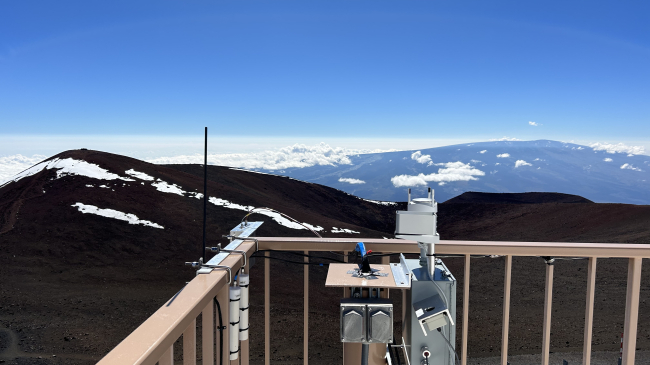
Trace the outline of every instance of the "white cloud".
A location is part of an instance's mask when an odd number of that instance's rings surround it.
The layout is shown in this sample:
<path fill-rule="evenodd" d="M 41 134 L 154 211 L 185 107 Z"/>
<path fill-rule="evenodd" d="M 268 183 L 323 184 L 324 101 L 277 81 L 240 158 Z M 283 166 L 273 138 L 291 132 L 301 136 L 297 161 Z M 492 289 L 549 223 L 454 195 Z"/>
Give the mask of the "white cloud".
<path fill-rule="evenodd" d="M 537 122 L 529 121 L 528 124 L 532 126 L 539 126 L 542 124 L 535 123 Z"/>
<path fill-rule="evenodd" d="M 483 150 L 479 152 L 479 153 L 483 154 L 487 152 L 487 150 Z"/>
<path fill-rule="evenodd" d="M 517 168 L 523 166 L 531 166 L 533 165 L 529 163 L 524 160 L 517 160 L 515 164 L 515 168 Z"/>
<path fill-rule="evenodd" d="M 395 187 L 418 186 L 425 186 L 430 182 L 447 182 L 462 181 L 479 180 L 474 176 L 485 176 L 484 172 L 475 168 L 468 164 L 467 165 L 459 161 L 457 162 L 453 162 L 445 163 L 445 168 L 440 168 L 437 173 L 434 173 L 426 175 L 421 173 L 417 175 L 402 175 L 394 176 L 391 181 Z"/>
<path fill-rule="evenodd" d="M 473 163 L 478 163 L 482 161 L 473 159 L 469 161 Z"/>
<path fill-rule="evenodd" d="M 622 143 L 615 144 L 601 143 L 594 143 L 589 146 L 595 151 L 605 151 L 610 154 L 619 153 L 626 153 L 629 155 L 637 155 L 644 154 L 645 150 L 643 146 L 629 146 Z"/>
<path fill-rule="evenodd" d="M 510 157 L 510 154 L 508 153 L 505 153 L 497 155 L 497 158 L 506 158 Z"/>
<path fill-rule="evenodd" d="M 614 161 L 610 158 L 604 158 L 603 161 L 606 162 L 611 162 Z"/>
<path fill-rule="evenodd" d="M 495 167 L 496 166 L 500 165 L 500 163 L 495 163 Z"/>
<path fill-rule="evenodd" d="M 13 176 L 41 161 L 46 158 L 46 156 L 40 155 L 33 155 L 32 157 L 24 156 L 20 154 L 15 155 L 7 156 L 0 157 L 0 185 L 9 180 Z"/>
<path fill-rule="evenodd" d="M 347 165 L 351 164 L 350 156 L 361 154 L 385 152 L 390 152 L 396 150 L 356 150 L 337 147 L 333 148 L 323 142 L 319 144 L 311 146 L 300 144 L 266 151 L 250 153 L 220 154 L 208 155 L 208 164 L 251 169 L 259 169 L 278 170 L 290 168 L 301 168 L 319 165 Z M 202 164 L 204 160 L 203 154 L 154 158 L 145 161 L 157 164 Z"/>
<path fill-rule="evenodd" d="M 619 168 L 623 169 L 627 169 L 641 172 L 644 171 L 639 168 L 637 168 L 630 164 L 626 163 Z"/>
<path fill-rule="evenodd" d="M 366 182 L 362 180 L 358 179 L 350 178 L 342 178 L 342 177 L 337 181 L 352 184 L 365 184 Z"/>
<path fill-rule="evenodd" d="M 428 163 L 430 164 L 431 162 L 431 156 L 429 155 L 424 155 L 420 152 L 422 151 L 415 151 L 411 156 L 411 158 L 419 163 L 423 164 Z"/>
<path fill-rule="evenodd" d="M 490 139 L 490 141 L 521 141 L 521 139 L 516 138 L 512 137 L 508 137 L 504 136 L 504 137 L 497 139 Z"/>

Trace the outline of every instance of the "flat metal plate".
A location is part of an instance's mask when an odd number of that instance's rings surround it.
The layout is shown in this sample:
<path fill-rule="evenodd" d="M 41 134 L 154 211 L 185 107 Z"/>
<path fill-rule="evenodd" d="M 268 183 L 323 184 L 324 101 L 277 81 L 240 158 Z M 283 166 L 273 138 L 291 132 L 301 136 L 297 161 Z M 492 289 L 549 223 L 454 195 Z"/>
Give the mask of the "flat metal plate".
<path fill-rule="evenodd" d="M 389 275 L 383 276 L 366 278 L 354 277 L 353 274 L 348 274 L 348 272 L 359 267 L 357 264 L 344 264 L 334 263 L 329 265 L 329 268 L 325 285 L 327 287 L 361 287 L 384 288 L 391 288 L 395 289 L 400 288 L 395 283 L 392 272 L 389 268 L 389 265 L 372 265 L 372 269 L 377 269 L 382 273 L 386 273 Z"/>
<path fill-rule="evenodd" d="M 254 233 L 264 222 L 248 222 L 246 226 L 238 225 L 230 231 L 234 234 L 234 231 L 240 231 L 242 232 L 236 235 L 243 238 L 248 237 Z M 221 252 L 210 259 L 206 264 L 209 265 L 218 265 L 225 259 L 231 254 L 229 253 Z M 224 249 L 231 250 L 236 250 L 245 240 L 235 239 L 227 245 Z M 204 272 L 200 271 L 208 268 L 203 268 L 198 271 L 199 274 L 208 273 L 212 271 Z M 247 242 L 253 242 L 252 240 Z"/>
<path fill-rule="evenodd" d="M 390 266 L 395 283 L 396 286 L 400 288 L 411 288 L 411 278 L 410 271 L 407 266 L 403 254 L 400 254 L 400 263 L 391 263 Z"/>

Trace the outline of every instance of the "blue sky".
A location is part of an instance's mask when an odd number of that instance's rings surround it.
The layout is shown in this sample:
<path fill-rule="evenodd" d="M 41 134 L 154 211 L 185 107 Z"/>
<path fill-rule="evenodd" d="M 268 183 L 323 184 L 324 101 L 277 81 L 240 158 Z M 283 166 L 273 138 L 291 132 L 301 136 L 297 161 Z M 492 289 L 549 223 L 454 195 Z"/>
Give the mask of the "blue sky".
<path fill-rule="evenodd" d="M 600 1 L 307 1 L 13 1 L 0 4 L 0 137 L 0 155 L 46 153 L 69 148 L 104 146 L 112 152 L 141 148 L 138 141 L 177 148 L 173 153 L 198 152 L 204 125 L 233 150 L 247 140 L 258 148 L 323 141 L 336 145 L 371 145 L 380 148 L 402 148 L 412 142 L 419 148 L 504 137 L 640 144 L 650 149 L 650 5 L 646 2 Z"/>

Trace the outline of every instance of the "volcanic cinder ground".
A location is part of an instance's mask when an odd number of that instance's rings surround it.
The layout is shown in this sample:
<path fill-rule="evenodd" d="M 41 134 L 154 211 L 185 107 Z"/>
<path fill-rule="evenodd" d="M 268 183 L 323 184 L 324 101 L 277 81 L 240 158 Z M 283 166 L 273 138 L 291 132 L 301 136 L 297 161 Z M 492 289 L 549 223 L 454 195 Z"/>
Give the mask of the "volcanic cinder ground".
<path fill-rule="evenodd" d="M 196 259 L 200 251 L 202 220 L 202 167 L 190 165 L 161 166 L 97 151 L 76 150 L 53 156 L 51 167 L 0 188 L 0 361 L 9 364 L 90 364 L 98 361 L 196 274 L 182 263 Z M 650 243 L 650 207 L 620 204 L 596 204 L 580 197 L 558 194 L 466 194 L 439 205 L 439 233 L 443 239 L 529 241 Z M 334 189 L 282 177 L 209 166 L 208 196 L 216 202 L 208 204 L 208 243 L 225 242 L 220 237 L 237 224 L 246 212 L 236 207 L 270 207 L 322 229 L 323 237 L 393 237 L 395 210 L 404 209 L 404 204 L 385 205 L 363 200 Z M 469 358 L 497 356 L 500 351 L 504 258 L 477 258 L 472 260 L 471 280 Z M 271 309 L 272 359 L 275 363 L 302 363 L 302 266 L 273 260 Z M 514 258 L 509 351 L 512 355 L 540 353 L 545 265 L 541 258 Z M 551 352 L 574 353 L 582 350 L 587 264 L 586 260 L 564 260 L 556 263 L 555 272 Z M 598 261 L 593 350 L 617 353 L 624 320 L 627 261 L 618 259 L 603 259 Z M 340 362 L 342 347 L 338 340 L 338 303 L 342 291 L 324 288 L 326 267 L 310 266 L 310 363 L 329 364 Z M 251 363 L 263 363 L 263 265 L 259 258 L 251 271 Z M 637 348 L 650 351 L 650 304 L 647 287 L 650 271 L 644 260 Z M 256 214 L 250 219 L 265 221 L 257 236 L 309 236 L 313 233 L 279 224 L 272 216 Z M 59 168 L 55 159 L 95 164 L 109 175 L 91 177 L 76 170 Z M 80 211 L 80 205 L 135 215 L 140 224 Z M 445 262 L 458 280 L 459 289 L 463 286 L 463 261 L 459 258 L 445 258 Z M 358 233 L 333 233 L 333 227 L 349 229 Z M 462 289 L 458 291 L 458 306 L 462 309 Z M 296 260 L 289 253 L 277 257 Z M 400 295 L 393 295 L 399 311 Z M 144 220 L 165 228 L 142 224 Z"/>

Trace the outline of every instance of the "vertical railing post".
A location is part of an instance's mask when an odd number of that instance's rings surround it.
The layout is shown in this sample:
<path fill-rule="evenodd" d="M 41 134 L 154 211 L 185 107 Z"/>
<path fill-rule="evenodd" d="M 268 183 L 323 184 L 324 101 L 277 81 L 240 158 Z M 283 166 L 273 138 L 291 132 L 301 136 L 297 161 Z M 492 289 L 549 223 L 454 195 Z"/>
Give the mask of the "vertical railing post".
<path fill-rule="evenodd" d="M 629 259 L 627 285 L 626 306 L 623 351 L 622 365 L 634 365 L 637 333 L 639 302 L 642 262 L 642 258 L 635 257 Z"/>
<path fill-rule="evenodd" d="M 265 254 L 266 257 L 265 262 L 265 282 L 264 280 L 265 288 L 264 290 L 265 292 L 264 318 L 265 324 L 265 365 L 270 365 L 270 258 L 270 252 L 266 251 Z"/>
<path fill-rule="evenodd" d="M 595 257 L 589 257 L 588 272 L 587 289 L 586 298 L 585 323 L 584 335 L 583 356 L 583 365 L 590 365 L 591 356 L 593 324 L 594 305 L 595 285 L 596 274 L 597 258 Z"/>
<path fill-rule="evenodd" d="M 213 335 L 214 327 L 214 304 L 212 299 L 202 312 L 202 365 L 214 365 L 214 333 Z"/>
<path fill-rule="evenodd" d="M 183 333 L 183 365 L 196 365 L 196 319 L 194 319 L 186 329 Z"/>
<path fill-rule="evenodd" d="M 165 352 L 159 360 L 158 363 L 160 365 L 172 365 L 174 364 L 173 343 Z"/>
<path fill-rule="evenodd" d="M 463 312 L 462 342 L 461 365 L 467 365 L 467 354 L 468 332 L 468 321 L 470 286 L 470 254 L 465 255 L 464 279 Z"/>
<path fill-rule="evenodd" d="M 304 323 L 303 346 L 303 364 L 306 365 L 308 364 L 308 332 L 309 326 L 308 324 L 309 310 L 309 258 L 306 256 L 304 258 L 305 265 L 304 266 Z M 309 255 L 309 251 L 304 251 L 305 255 Z"/>
<path fill-rule="evenodd" d="M 229 342 L 230 344 L 229 329 L 230 316 L 229 313 L 230 302 L 229 293 L 229 286 L 224 286 L 221 290 L 217 295 L 217 299 L 220 305 L 222 316 L 222 323 L 225 328 L 220 331 L 223 340 L 223 348 L 221 349 L 217 345 L 217 363 L 220 363 L 221 360 L 223 364 L 229 364 L 230 350 Z"/>
<path fill-rule="evenodd" d="M 504 287 L 503 310 L 502 335 L 501 361 L 501 365 L 508 365 L 508 345 L 509 325 L 510 303 L 511 274 L 512 264 L 512 255 L 505 255 L 505 270 Z"/>
<path fill-rule="evenodd" d="M 544 305 L 543 332 L 542 343 L 542 365 L 549 365 L 550 343 L 551 318 L 552 316 L 552 302 L 553 280 L 554 267 L 553 263 L 548 263 L 547 261 L 546 270 L 545 294 Z"/>

